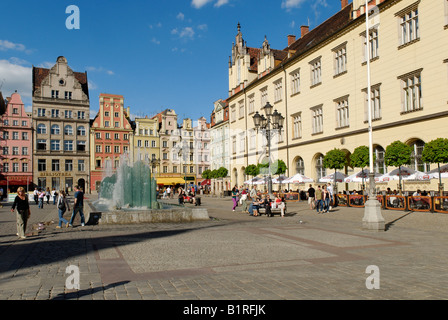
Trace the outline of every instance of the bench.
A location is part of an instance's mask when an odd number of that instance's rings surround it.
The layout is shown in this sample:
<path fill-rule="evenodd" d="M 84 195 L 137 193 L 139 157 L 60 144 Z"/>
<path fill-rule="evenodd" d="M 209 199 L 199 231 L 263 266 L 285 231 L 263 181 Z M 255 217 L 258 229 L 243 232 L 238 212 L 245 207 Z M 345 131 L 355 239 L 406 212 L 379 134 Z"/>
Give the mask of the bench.
<path fill-rule="evenodd" d="M 274 215 L 276 214 L 281 215 L 281 208 L 271 208 L 271 214 Z M 262 214 L 266 214 L 266 208 L 264 207 L 260 207 L 258 211 L 260 215 Z M 284 204 L 285 204 L 284 213 L 285 215 L 287 211 L 287 207 L 285 202 Z"/>

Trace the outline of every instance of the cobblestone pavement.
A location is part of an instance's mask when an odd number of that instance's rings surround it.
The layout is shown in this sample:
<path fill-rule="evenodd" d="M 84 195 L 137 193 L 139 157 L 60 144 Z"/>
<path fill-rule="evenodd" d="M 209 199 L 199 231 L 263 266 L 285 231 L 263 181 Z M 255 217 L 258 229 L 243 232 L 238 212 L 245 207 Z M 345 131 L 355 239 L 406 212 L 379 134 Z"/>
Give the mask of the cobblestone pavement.
<path fill-rule="evenodd" d="M 202 202 L 209 212 L 210 220 L 201 222 L 128 225 L 100 225 L 80 227 L 78 218 L 73 229 L 56 229 L 57 218 L 56 207 L 50 204 L 39 210 L 33 203 L 27 239 L 19 241 L 16 235 L 15 218 L 7 203 L 0 211 L 0 300 L 34 300 L 69 299 L 92 300 L 299 300 L 330 299 L 334 300 L 433 299 L 448 299 L 448 285 L 447 272 L 448 214 L 383 210 L 387 228 L 383 233 L 361 230 L 364 209 L 338 207 L 326 214 L 318 214 L 310 209 L 305 202 L 289 203 L 286 217 L 253 217 L 241 212 L 240 206 L 235 213 L 231 209 L 231 199 L 203 197 Z M 70 288 L 76 273 L 66 271 L 68 266 L 76 266 L 79 271 L 80 289 Z M 44 222 L 45 230 L 33 230 L 40 222 Z M 380 286 L 369 290 L 369 284 Z"/>

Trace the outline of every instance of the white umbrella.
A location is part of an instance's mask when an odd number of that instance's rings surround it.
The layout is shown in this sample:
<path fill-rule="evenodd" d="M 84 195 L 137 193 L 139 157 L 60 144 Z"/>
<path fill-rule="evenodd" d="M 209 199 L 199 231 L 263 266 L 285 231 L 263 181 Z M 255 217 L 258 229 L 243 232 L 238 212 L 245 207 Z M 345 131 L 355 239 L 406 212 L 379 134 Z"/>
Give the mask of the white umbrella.
<path fill-rule="evenodd" d="M 275 184 L 285 184 L 288 182 L 286 182 L 289 178 L 287 176 L 281 175 L 279 177 L 272 179 L 272 183 Z"/>
<path fill-rule="evenodd" d="M 264 180 L 263 179 L 258 177 L 255 177 L 251 179 L 244 182 L 244 184 L 254 184 L 260 181 L 260 180 Z"/>
<path fill-rule="evenodd" d="M 335 173 L 333 173 L 331 174 L 326 176 L 319 179 L 319 182 L 334 182 L 334 179 Z M 344 182 L 344 179 L 348 176 L 340 172 L 336 172 L 336 182 Z"/>
<path fill-rule="evenodd" d="M 311 182 L 314 182 L 314 180 L 306 176 L 299 173 L 297 174 L 282 183 L 288 184 L 303 183 Z"/>
<path fill-rule="evenodd" d="M 359 182 L 368 181 L 369 179 L 369 169 L 365 169 L 365 170 L 359 172 L 351 175 L 344 179 L 344 182 L 348 183 L 353 182 Z M 382 176 L 382 174 L 378 173 L 375 172 L 375 178 Z"/>
<path fill-rule="evenodd" d="M 448 164 L 441 166 L 440 167 L 440 174 L 441 178 L 448 178 Z M 438 167 L 434 169 L 429 171 L 428 173 L 430 174 L 434 174 L 435 178 L 439 178 L 439 169 Z"/>
<path fill-rule="evenodd" d="M 410 168 L 404 167 L 400 167 L 402 168 L 398 168 L 375 179 L 376 182 L 386 182 L 394 180 L 399 180 L 401 174 L 401 179 L 405 180 L 406 179 L 410 176 L 416 173 L 416 171 Z"/>
<path fill-rule="evenodd" d="M 428 173 L 417 171 L 415 173 L 403 178 L 403 180 L 411 180 L 426 181 L 431 179 L 438 178 L 438 175 L 436 175 L 432 173 Z"/>

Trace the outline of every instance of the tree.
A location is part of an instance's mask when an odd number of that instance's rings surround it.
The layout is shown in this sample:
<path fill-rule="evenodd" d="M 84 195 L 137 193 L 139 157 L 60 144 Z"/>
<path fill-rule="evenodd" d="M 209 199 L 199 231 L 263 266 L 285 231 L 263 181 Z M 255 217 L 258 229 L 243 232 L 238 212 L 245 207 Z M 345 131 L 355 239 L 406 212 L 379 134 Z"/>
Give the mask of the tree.
<path fill-rule="evenodd" d="M 347 159 L 346 155 L 342 150 L 335 148 L 332 150 L 328 151 L 324 157 L 323 162 L 323 167 L 331 169 L 335 169 L 334 180 L 334 185 L 336 189 L 336 175 L 337 169 L 343 169 L 347 164 Z"/>
<path fill-rule="evenodd" d="M 272 165 L 271 163 L 271 170 L 272 174 L 277 175 L 281 175 L 285 173 L 287 169 L 286 165 L 284 161 L 279 159 L 280 160 L 276 160 Z"/>
<path fill-rule="evenodd" d="M 442 185 L 441 180 L 440 167 L 440 163 L 448 163 L 448 138 L 439 138 L 429 142 L 425 144 L 422 154 L 422 161 L 429 163 L 438 163 L 439 181 L 439 192 L 442 192 L 441 187 Z"/>
<path fill-rule="evenodd" d="M 402 186 L 401 183 L 401 166 L 410 164 L 411 160 L 412 148 L 404 143 L 400 141 L 395 141 L 386 147 L 385 154 L 385 162 L 387 166 L 393 166 L 399 168 L 399 190 L 401 195 Z"/>
<path fill-rule="evenodd" d="M 251 176 L 254 177 L 258 175 L 260 171 L 258 166 L 253 164 L 249 165 L 245 168 L 245 173 L 247 176 Z"/>
<path fill-rule="evenodd" d="M 228 169 L 224 167 L 220 167 L 217 171 L 217 176 L 218 178 L 222 178 L 227 177 L 228 173 Z"/>
<path fill-rule="evenodd" d="M 362 173 L 364 173 L 364 167 L 368 166 L 370 163 L 370 159 L 369 155 L 370 155 L 369 147 L 367 146 L 360 146 L 359 148 L 358 146 L 350 156 L 350 161 L 351 167 L 356 168 L 362 168 Z M 375 154 L 373 154 L 373 159 L 375 162 Z M 364 174 L 363 176 L 363 187 L 364 185 Z"/>
<path fill-rule="evenodd" d="M 211 179 L 212 177 L 212 171 L 207 169 L 208 170 L 204 170 L 202 173 L 202 178 L 207 179 Z"/>

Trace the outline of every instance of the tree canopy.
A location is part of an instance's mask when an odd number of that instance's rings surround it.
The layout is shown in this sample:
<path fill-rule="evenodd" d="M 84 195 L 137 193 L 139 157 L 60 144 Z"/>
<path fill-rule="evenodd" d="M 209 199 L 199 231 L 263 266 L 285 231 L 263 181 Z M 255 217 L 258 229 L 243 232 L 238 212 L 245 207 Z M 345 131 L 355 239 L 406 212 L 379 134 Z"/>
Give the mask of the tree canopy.
<path fill-rule="evenodd" d="M 370 164 L 369 151 L 369 147 L 367 146 L 358 146 L 350 156 L 350 161 L 351 167 L 356 168 L 363 168 L 369 165 Z M 374 162 L 375 160 L 375 154 L 373 154 Z"/>
<path fill-rule="evenodd" d="M 448 163 L 448 138 L 439 138 L 429 142 L 425 144 L 422 154 L 422 160 L 427 163 Z"/>
<path fill-rule="evenodd" d="M 412 149 L 411 147 L 402 142 L 397 140 L 392 143 L 386 147 L 385 154 L 385 162 L 387 166 L 391 166 L 398 167 L 405 165 L 411 164 L 411 159 Z"/>
<path fill-rule="evenodd" d="M 343 169 L 347 164 L 347 160 L 346 155 L 342 150 L 335 148 L 335 149 L 328 151 L 324 157 L 323 161 L 323 165 L 325 168 L 334 169 Z"/>

